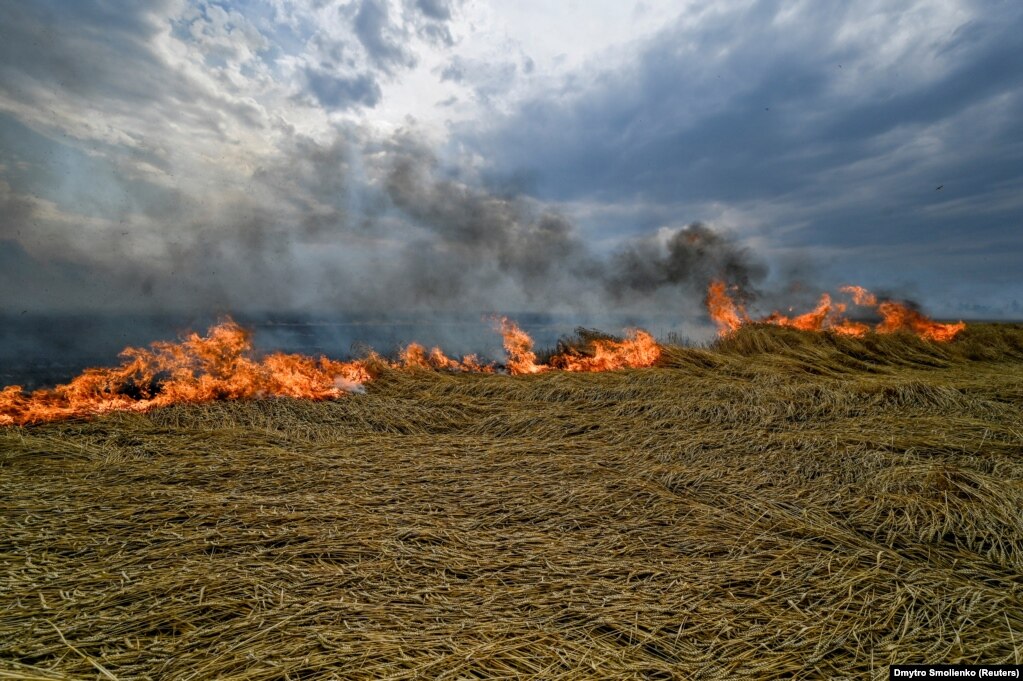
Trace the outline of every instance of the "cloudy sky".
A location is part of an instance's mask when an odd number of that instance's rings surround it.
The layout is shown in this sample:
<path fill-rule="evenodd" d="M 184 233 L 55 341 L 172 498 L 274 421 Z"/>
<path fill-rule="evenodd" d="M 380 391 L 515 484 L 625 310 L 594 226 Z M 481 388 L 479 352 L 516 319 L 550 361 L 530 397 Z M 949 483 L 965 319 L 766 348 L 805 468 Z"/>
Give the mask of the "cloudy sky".
<path fill-rule="evenodd" d="M 767 302 L 852 282 L 915 300 L 939 317 L 1023 317 L 1023 5 L 1016 0 L 688 1 L 284 0 L 92 0 L 36 0 L 0 3 L 0 309 L 5 312 L 60 310 L 297 310 L 430 309 L 599 311 L 633 306 L 696 316 L 707 279 L 724 276 Z"/>

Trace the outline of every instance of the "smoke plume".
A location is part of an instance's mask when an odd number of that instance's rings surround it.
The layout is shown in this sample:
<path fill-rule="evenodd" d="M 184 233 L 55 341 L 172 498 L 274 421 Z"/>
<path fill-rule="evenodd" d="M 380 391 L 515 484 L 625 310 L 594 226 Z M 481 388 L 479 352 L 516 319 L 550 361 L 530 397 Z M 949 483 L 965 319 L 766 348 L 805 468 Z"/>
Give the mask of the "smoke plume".
<path fill-rule="evenodd" d="M 600 252 L 586 241 L 583 234 L 564 214 L 519 195 L 498 193 L 445 176 L 436 158 L 426 148 L 406 140 L 392 148 L 387 160 L 383 184 L 389 202 L 422 233 L 402 251 L 398 271 L 418 303 L 428 305 L 480 306 L 495 309 L 549 309 L 596 313 L 627 307 L 635 310 L 662 309 L 665 304 L 688 308 L 700 302 L 711 279 L 726 279 L 751 297 L 767 272 L 767 266 L 729 237 L 700 222 L 662 230 L 627 241 L 609 252 Z"/>
<path fill-rule="evenodd" d="M 664 331 L 678 327 L 648 323 L 654 314 L 671 324 L 707 325 L 701 301 L 711 279 L 725 278 L 752 295 L 767 266 L 726 235 L 701 222 L 661 230 L 600 248 L 566 214 L 523 193 L 493 189 L 461 166 L 445 166 L 427 144 L 407 131 L 382 142 L 356 130 L 339 130 L 332 139 L 315 140 L 285 131 L 276 153 L 250 173 L 245 192 L 213 187 L 138 198 L 142 209 L 90 224 L 87 237 L 64 238 L 76 224 L 52 204 L 20 199 L 7 190 L 5 204 L 12 208 L 1 235 L 9 239 L 0 255 L 3 304 L 9 331 L 0 342 L 0 356 L 7 365 L 72 357 L 52 344 L 32 341 L 86 325 L 91 344 L 87 353 L 73 353 L 76 368 L 113 356 L 125 344 L 172 336 L 178 320 L 209 320 L 226 313 L 246 321 L 375 318 L 389 326 L 322 327 L 300 338 L 277 325 L 256 334 L 269 346 L 339 355 L 355 341 L 375 345 L 385 352 L 412 340 L 439 344 L 456 353 L 485 351 L 496 336 L 479 319 L 484 314 L 557 314 L 569 326 L 609 323 L 611 318 Z M 151 318 L 133 329 L 153 328 L 152 337 L 136 334 L 129 339 L 114 331 L 131 315 Z M 47 315 L 77 313 L 76 320 L 47 322 Z M 25 339 L 40 352 L 25 353 Z M 23 310 L 33 323 L 19 324 Z"/>

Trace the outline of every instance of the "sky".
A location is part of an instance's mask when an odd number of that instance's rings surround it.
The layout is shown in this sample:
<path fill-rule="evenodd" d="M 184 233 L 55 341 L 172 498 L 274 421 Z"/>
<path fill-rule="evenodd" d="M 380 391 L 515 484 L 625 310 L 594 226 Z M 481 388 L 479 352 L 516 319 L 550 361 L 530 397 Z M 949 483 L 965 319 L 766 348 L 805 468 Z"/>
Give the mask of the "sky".
<path fill-rule="evenodd" d="M 617 310 L 667 312 L 699 320 L 707 281 L 723 277 L 759 306 L 808 304 L 820 291 L 854 283 L 914 302 L 943 318 L 1023 318 L 1023 4 L 1012 0 L 792 0 L 488 2 L 483 0 L 152 0 L 37 0 L 0 3 L 0 312 L 201 310 L 206 311 L 546 311 L 594 314 Z"/>

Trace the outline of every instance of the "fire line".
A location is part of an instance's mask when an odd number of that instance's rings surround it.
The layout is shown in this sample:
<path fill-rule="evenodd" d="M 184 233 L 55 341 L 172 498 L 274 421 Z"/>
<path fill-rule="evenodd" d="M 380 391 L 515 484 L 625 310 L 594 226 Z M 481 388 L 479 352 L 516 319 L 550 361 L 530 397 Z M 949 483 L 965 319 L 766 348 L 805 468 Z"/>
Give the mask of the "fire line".
<path fill-rule="evenodd" d="M 17 384 L 0 390 L 0 425 L 21 425 L 121 411 L 143 412 L 174 404 L 247 399 L 276 396 L 316 400 L 336 399 L 352 392 L 364 392 L 364 385 L 385 370 L 439 370 L 475 373 L 495 373 L 499 367 L 483 363 L 474 355 L 451 359 L 439 348 L 410 343 L 393 362 L 372 351 L 363 359 L 345 361 L 287 353 L 256 354 L 250 333 L 229 318 L 210 328 L 205 336 L 192 332 L 178 342 L 154 342 L 147 348 L 128 347 L 120 353 L 121 363 L 113 368 L 88 368 L 68 383 L 27 393 Z M 911 332 L 929 341 L 950 342 L 965 328 L 965 323 L 947 324 L 933 321 L 903 303 L 881 300 L 862 287 L 847 286 L 840 289 L 852 302 L 836 302 L 825 292 L 813 310 L 793 317 L 776 312 L 754 320 L 723 281 L 713 281 L 708 288 L 706 306 L 722 337 L 731 335 L 747 324 L 768 324 L 815 332 L 828 332 L 858 337 L 871 333 Z M 532 338 L 514 322 L 504 317 L 492 319 L 502 336 L 506 357 L 505 370 L 513 376 L 552 372 L 597 372 L 649 367 L 657 363 L 662 349 L 651 334 L 641 329 L 630 329 L 624 339 L 592 339 L 585 352 L 570 348 L 551 356 L 545 364 L 539 361 Z M 882 319 L 874 327 L 843 317 L 850 305 L 875 311 Z"/>

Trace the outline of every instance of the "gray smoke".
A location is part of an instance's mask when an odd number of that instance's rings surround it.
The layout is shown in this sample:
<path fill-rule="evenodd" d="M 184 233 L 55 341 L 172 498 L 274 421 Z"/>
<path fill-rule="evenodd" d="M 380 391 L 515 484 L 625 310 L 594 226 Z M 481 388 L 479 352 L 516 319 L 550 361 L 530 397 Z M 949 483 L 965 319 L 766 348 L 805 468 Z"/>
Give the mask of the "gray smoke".
<path fill-rule="evenodd" d="M 422 231 L 403 251 L 397 273 L 417 303 L 429 306 L 454 304 L 461 310 L 467 305 L 493 309 L 553 309 L 591 314 L 631 308 L 638 310 L 661 309 L 666 304 L 690 308 L 700 303 L 710 281 L 721 278 L 737 286 L 750 299 L 767 273 L 767 266 L 729 237 L 700 222 L 633 239 L 608 254 L 595 251 L 568 218 L 519 194 L 490 191 L 448 175 L 427 148 L 407 138 L 397 138 L 388 151 L 383 184 L 389 202 Z"/>
<path fill-rule="evenodd" d="M 755 294 L 755 285 L 767 275 L 767 267 L 746 250 L 701 222 L 695 222 L 675 231 L 662 243 L 654 238 L 641 239 L 612 256 L 610 270 L 605 283 L 610 294 L 617 300 L 634 298 L 638 295 L 650 296 L 665 288 L 681 288 L 690 294 L 699 295 L 705 292 L 711 281 L 720 279 L 737 286 L 747 299 Z"/>
<path fill-rule="evenodd" d="M 289 349 L 344 354 L 352 343 L 365 343 L 386 351 L 411 340 L 440 344 L 452 352 L 488 352 L 486 342 L 497 338 L 480 318 L 489 313 L 558 315 L 562 331 L 546 320 L 549 341 L 577 325 L 605 325 L 613 331 L 625 323 L 688 334 L 705 323 L 701 301 L 710 279 L 723 278 L 752 293 L 767 267 L 726 235 L 700 222 L 634 238 L 609 250 L 596 249 L 566 215 L 520 191 L 491 188 L 462 169 L 444 166 L 426 144 L 406 132 L 382 143 L 353 131 L 339 131 L 335 138 L 318 141 L 287 133 L 278 153 L 254 171 L 244 192 L 214 194 L 207 205 L 177 191 L 141 205 L 144 222 L 136 223 L 127 209 L 124 223 L 98 223 L 83 240 L 62 239 L 64 225 L 50 218 L 47 205 L 24 199 L 0 184 L 0 203 L 9 209 L 0 229 L 0 279 L 8 332 L 0 341 L 0 362 L 8 368 L 37 348 L 35 361 L 69 354 L 31 339 L 57 338 L 85 323 L 94 346 L 73 365 L 110 361 L 124 344 L 166 338 L 227 313 L 256 326 L 271 348 L 295 340 Z M 282 317 L 300 324 L 307 320 L 345 320 L 345 324 L 305 327 L 301 338 L 280 335 Z M 128 338 L 114 331 L 122 326 L 144 331 Z M 144 324 L 124 320 L 133 317 L 155 316 Z M 93 322 L 93 313 L 114 321 Z M 53 371 L 64 374 L 70 365 L 62 364 Z M 66 317 L 80 310 L 85 319 Z"/>
<path fill-rule="evenodd" d="M 389 200 L 423 232 L 402 251 L 397 275 L 408 279 L 407 286 L 415 291 L 418 302 L 425 304 L 453 303 L 460 307 L 465 303 L 493 308 L 504 302 L 520 307 L 547 304 L 571 291 L 574 284 L 592 270 L 592 259 L 572 224 L 563 216 L 553 211 L 538 209 L 521 197 L 497 195 L 455 180 L 437 177 L 439 170 L 436 160 L 420 147 L 399 150 L 390 161 L 384 185 Z"/>

